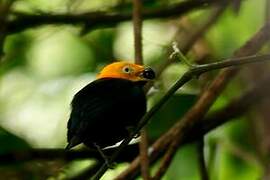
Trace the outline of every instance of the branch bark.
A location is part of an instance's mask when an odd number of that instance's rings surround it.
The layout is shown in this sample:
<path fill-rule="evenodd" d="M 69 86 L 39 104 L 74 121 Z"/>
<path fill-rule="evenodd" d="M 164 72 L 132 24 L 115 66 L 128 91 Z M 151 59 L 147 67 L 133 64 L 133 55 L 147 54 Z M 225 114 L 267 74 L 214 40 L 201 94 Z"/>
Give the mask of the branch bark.
<path fill-rule="evenodd" d="M 143 60 L 142 43 L 142 4 L 141 0 L 133 0 L 133 25 L 134 35 L 135 63 L 138 64 L 143 64 Z M 141 165 L 141 173 L 144 180 L 148 180 L 150 179 L 149 168 L 148 149 L 148 145 L 147 132 L 145 128 L 144 127 L 141 131 L 140 146 L 139 144 L 140 149 Z"/>
<path fill-rule="evenodd" d="M 38 26 L 52 24 L 69 24 L 73 25 L 78 24 L 85 24 L 87 29 L 91 29 L 103 26 L 109 27 L 113 26 L 118 23 L 129 20 L 133 17 L 131 13 L 126 13 L 106 12 L 98 11 L 96 12 L 91 12 L 79 14 L 41 14 L 37 15 L 29 14 L 18 12 L 14 12 L 15 18 L 9 21 L 7 25 L 7 32 L 11 34 L 12 33 L 17 33 L 29 28 L 33 28 Z M 142 12 L 143 19 L 162 18 L 175 17 L 180 16 L 197 8 L 206 8 L 213 4 L 224 2 L 224 0 L 199 0 L 201 1 L 193 0 L 181 2 L 168 7 L 164 7 L 151 10 L 147 10 Z"/>
<path fill-rule="evenodd" d="M 134 37 L 135 55 L 135 63 L 138 64 L 143 64 L 142 47 L 142 13 L 142 4 L 141 0 L 133 0 L 133 25 Z"/>

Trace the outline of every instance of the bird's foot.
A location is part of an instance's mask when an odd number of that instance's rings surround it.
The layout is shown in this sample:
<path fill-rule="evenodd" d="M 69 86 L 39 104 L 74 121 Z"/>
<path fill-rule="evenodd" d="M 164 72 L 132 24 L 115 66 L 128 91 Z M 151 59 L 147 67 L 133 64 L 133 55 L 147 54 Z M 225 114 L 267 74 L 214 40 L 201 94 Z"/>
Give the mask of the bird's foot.
<path fill-rule="evenodd" d="M 95 143 L 93 143 L 97 150 L 99 152 L 101 156 L 104 160 L 109 169 L 114 169 L 116 165 L 116 163 L 112 162 L 111 163 L 109 157 L 106 156 L 100 147 L 100 146 Z"/>

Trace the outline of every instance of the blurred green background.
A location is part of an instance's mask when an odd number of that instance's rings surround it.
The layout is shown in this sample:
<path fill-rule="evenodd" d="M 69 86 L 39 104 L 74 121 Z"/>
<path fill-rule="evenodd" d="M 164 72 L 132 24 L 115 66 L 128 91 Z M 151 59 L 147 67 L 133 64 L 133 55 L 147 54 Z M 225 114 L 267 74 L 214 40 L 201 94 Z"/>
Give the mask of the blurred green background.
<path fill-rule="evenodd" d="M 127 60 L 132 62 L 134 58 L 133 27 L 132 22 L 126 21 L 109 28 L 99 28 L 91 30 L 81 37 L 82 25 L 47 25 L 28 29 L 19 33 L 8 35 L 4 42 L 4 55 L 0 70 L 1 75 L 0 80 L 0 153 L 6 153 L 15 150 L 29 148 L 64 148 L 66 144 L 66 124 L 69 116 L 71 99 L 78 90 L 93 80 L 100 69 L 105 65 L 116 60 Z M 254 142 L 252 126 L 249 120 L 250 114 L 222 126 L 207 135 L 205 147 L 206 159 L 211 179 L 224 180 L 256 180 L 262 178 L 264 171 L 263 166 L 258 160 L 256 142 Z M 205 62 L 230 57 L 234 51 L 247 41 L 264 23 L 265 9 L 266 0 L 244 0 L 239 12 L 235 12 L 232 5 L 228 7 L 217 22 L 202 38 L 202 44 L 209 58 Z M 204 10 L 196 10 L 181 18 L 145 20 L 143 26 L 143 47 L 144 63 L 150 66 L 156 67 L 168 57 L 168 50 L 177 33 L 188 24 L 194 29 L 209 17 L 211 7 Z M 120 0 L 56 0 L 52 1 L 42 0 L 17 0 L 12 7 L 12 11 L 23 12 L 33 14 L 52 13 L 79 13 L 100 10 L 109 11 L 130 12 L 132 8 L 130 1 L 126 0 L 123 6 L 117 6 Z M 177 92 L 152 120 L 148 127 L 150 139 L 157 138 L 170 127 L 192 106 L 202 87 L 202 81 L 194 80 Z M 67 167 L 64 163 L 48 164 L 41 162 L 34 162 L 40 165 L 40 169 L 48 169 L 48 172 L 43 174 L 39 171 L 32 172 L 30 167 L 19 164 L 15 166 L 0 166 L 0 172 L 9 177 L 17 178 L 18 172 L 27 172 L 27 179 L 38 179 L 43 176 L 50 179 L 63 178 L 75 174 L 89 165 L 90 161 L 78 161 L 70 163 Z M 187 145 L 178 152 L 164 179 L 172 180 L 176 179 L 195 180 L 200 179 L 197 156 L 195 145 Z M 149 98 L 149 106 L 153 105 L 188 68 L 178 61 L 167 68 L 157 82 L 158 92 Z M 240 83 L 241 79 L 237 78 L 218 99 L 211 110 L 223 108 L 233 97 L 239 96 L 246 84 Z M 143 5 L 147 8 L 155 8 L 173 5 L 180 0 L 145 0 Z M 122 164 L 114 170 L 110 170 L 102 179 L 111 179 L 125 168 L 128 164 Z M 194 51 L 188 54 L 189 59 L 195 59 Z M 209 73 L 210 80 L 216 73 Z"/>

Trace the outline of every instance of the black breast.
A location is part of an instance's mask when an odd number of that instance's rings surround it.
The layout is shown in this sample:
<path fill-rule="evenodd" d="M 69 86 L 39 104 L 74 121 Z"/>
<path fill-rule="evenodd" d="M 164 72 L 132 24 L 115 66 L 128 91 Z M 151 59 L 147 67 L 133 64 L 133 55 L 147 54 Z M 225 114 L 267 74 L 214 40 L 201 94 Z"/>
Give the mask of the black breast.
<path fill-rule="evenodd" d="M 106 78 L 97 80 L 89 84 L 79 91 L 74 97 L 72 101 L 72 110 L 68 124 L 68 143 L 74 143 L 70 146 L 74 146 L 82 142 L 88 146 L 92 146 L 95 143 L 102 147 L 110 146 L 120 141 L 128 135 L 128 129 L 135 126 L 144 114 L 146 111 L 146 100 L 143 88 L 144 82 L 134 82 L 124 79 Z M 72 139 L 76 139 L 76 143 L 71 142 Z"/>

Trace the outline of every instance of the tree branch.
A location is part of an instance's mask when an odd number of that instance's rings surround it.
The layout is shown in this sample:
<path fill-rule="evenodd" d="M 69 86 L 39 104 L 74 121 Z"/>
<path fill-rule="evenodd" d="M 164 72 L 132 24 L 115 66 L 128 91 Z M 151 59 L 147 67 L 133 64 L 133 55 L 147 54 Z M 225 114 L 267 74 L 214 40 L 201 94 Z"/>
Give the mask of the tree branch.
<path fill-rule="evenodd" d="M 143 64 L 142 47 L 142 14 L 141 16 L 142 10 L 142 5 L 141 0 L 133 0 L 133 23 L 134 37 L 135 55 L 135 63 L 138 64 Z"/>
<path fill-rule="evenodd" d="M 63 160 L 68 161 L 83 159 L 95 159 L 98 161 L 103 161 L 103 159 L 97 151 L 89 149 L 77 150 L 66 151 L 63 149 L 38 149 L 34 149 L 17 150 L 3 154 L 0 154 L 0 165 L 17 163 L 21 163 L 29 161 L 38 160 L 47 160 L 45 161 L 59 159 Z M 121 154 L 116 160 L 116 162 L 126 162 L 131 161 L 134 157 L 138 155 L 139 151 L 138 145 L 134 144 L 127 146 Z M 115 148 L 107 148 L 109 149 L 104 149 L 104 154 L 105 152 L 108 156 L 112 155 L 115 150 Z"/>
<path fill-rule="evenodd" d="M 183 139 L 180 145 L 182 145 L 193 142 L 199 140 L 203 136 L 212 130 L 234 119 L 243 115 L 253 107 L 257 106 L 260 103 L 267 98 L 269 99 L 270 86 L 266 86 L 266 84 L 270 84 L 270 77 L 269 75 L 256 82 L 252 87 L 245 91 L 242 96 L 233 100 L 225 107 L 220 110 L 214 112 L 201 121 L 198 121 L 193 124 L 190 130 L 191 131 L 183 132 Z M 166 133 L 162 136 L 164 140 L 159 140 L 154 143 L 151 147 L 153 150 L 150 156 L 150 160 L 151 164 L 157 161 L 157 160 L 164 151 L 164 150 L 168 145 L 171 139 L 170 134 Z M 138 174 L 139 170 L 139 158 L 137 157 L 132 164 L 132 170 L 129 170 L 122 173 L 115 179 L 119 180 L 125 179 L 128 177 L 135 178 Z"/>
<path fill-rule="evenodd" d="M 205 92 L 204 92 L 199 100 L 193 108 L 195 112 L 189 113 L 184 118 L 184 119 L 191 119 L 191 117 L 195 119 L 200 119 L 201 110 L 205 111 L 200 107 L 204 108 L 211 105 L 208 104 L 213 104 L 209 101 L 213 101 L 224 87 L 227 82 L 236 74 L 237 70 L 235 67 L 234 69 L 230 69 L 222 71 L 216 79 Z M 152 162 L 157 159 L 160 155 L 165 149 L 171 141 L 175 139 L 175 134 L 181 132 L 186 135 L 186 126 L 188 127 L 193 126 L 193 123 L 187 123 L 186 125 L 186 120 L 185 121 L 181 120 L 174 125 L 168 132 L 163 135 L 151 146 L 152 152 L 150 156 L 150 161 Z M 254 54 L 268 41 L 270 37 L 269 24 L 267 24 L 261 28 L 259 32 L 254 35 L 246 44 L 234 53 L 238 56 L 243 56 L 246 54 Z M 130 168 L 125 172 L 118 176 L 120 179 L 131 176 L 130 174 L 134 172 L 138 168 L 139 164 L 139 158 L 137 157 L 133 162 Z M 198 121 L 194 121 L 195 123 Z M 184 121 L 184 125 L 182 124 Z M 182 138 L 184 137 L 179 137 Z"/>
<path fill-rule="evenodd" d="M 177 150 L 179 145 L 183 139 L 183 135 L 185 132 L 190 130 L 194 123 L 202 119 L 207 112 L 210 107 L 214 102 L 218 96 L 222 91 L 231 78 L 233 78 L 237 73 L 239 69 L 237 68 L 232 68 L 228 69 L 223 69 L 210 85 L 202 94 L 198 100 L 190 110 L 186 114 L 179 123 L 177 123 L 172 131 L 172 140 L 171 144 L 166 153 L 161 163 L 161 167 L 163 168 L 163 172 L 158 170 L 158 172 L 163 174 L 167 171 L 162 167 L 167 167 L 168 168 L 170 164 L 173 157 Z M 266 24 L 263 28 L 250 39 L 244 46 L 239 49 L 234 53 L 234 57 L 239 57 L 248 55 L 256 53 L 270 38 L 270 24 Z M 228 62 L 233 62 L 232 60 Z"/>
<path fill-rule="evenodd" d="M 192 68 L 183 75 L 176 83 L 162 98 L 154 107 L 150 109 L 148 113 L 146 113 L 130 136 L 125 139 L 124 140 L 120 145 L 118 149 L 112 156 L 109 160 L 109 163 L 112 163 L 117 157 L 120 153 L 128 144 L 132 139 L 140 130 L 144 126 L 146 125 L 149 120 L 162 106 L 177 90 L 193 78 L 197 77 L 203 73 L 213 70 L 214 70 L 231 66 L 243 65 L 243 64 L 259 62 L 270 60 L 270 55 L 268 54 L 266 55 L 262 55 L 245 57 L 232 59 L 228 60 L 224 60 L 219 62 L 202 65 L 198 65 L 198 66 Z M 107 164 L 103 164 L 103 165 L 93 178 L 94 179 L 99 179 L 106 171 L 108 169 Z"/>
<path fill-rule="evenodd" d="M 91 12 L 79 14 L 43 14 L 35 15 L 17 12 L 13 13 L 16 17 L 12 20 L 8 21 L 7 28 L 7 32 L 11 34 L 12 33 L 17 33 L 22 31 L 28 28 L 32 28 L 43 25 L 50 24 L 69 24 L 73 25 L 80 24 L 85 24 L 87 27 L 87 29 L 91 29 L 103 26 L 109 27 L 121 22 L 129 20 L 133 17 L 131 13 L 126 13 L 106 12 L 98 11 L 96 12 Z M 193 0 L 186 1 L 181 2 L 168 7 L 163 7 L 151 10 L 147 10 L 142 12 L 142 16 L 146 19 L 159 18 L 164 18 L 180 16 L 197 8 L 205 8 L 213 4 L 219 3 L 225 0 L 199 0 L 201 1 Z"/>
<path fill-rule="evenodd" d="M 268 75 L 261 79 L 250 88 L 244 92 L 242 96 L 233 100 L 225 107 L 212 113 L 204 119 L 201 121 L 196 122 L 196 126 L 195 124 L 191 129 L 193 129 L 183 136 L 185 136 L 185 141 L 184 139 L 183 143 L 190 142 L 196 139 L 197 139 L 211 130 L 212 130 L 221 125 L 227 122 L 243 115 L 252 107 L 256 106 L 263 101 L 267 99 L 269 99 L 270 95 L 269 96 L 270 86 L 267 85 L 270 84 L 270 76 Z"/>
<path fill-rule="evenodd" d="M 142 4 L 141 0 L 133 0 L 133 22 L 134 36 L 135 56 L 135 63 L 138 64 L 143 64 L 142 42 L 142 14 L 141 16 L 142 10 Z M 141 131 L 141 136 L 139 145 L 140 149 L 141 165 L 141 173 L 144 180 L 148 180 L 150 179 L 149 170 L 148 150 L 148 145 L 147 132 L 145 128 L 144 127 Z"/>
<path fill-rule="evenodd" d="M 149 169 L 149 165 L 148 150 L 148 135 L 146 129 L 147 128 L 143 128 L 141 131 L 141 136 L 139 144 L 140 148 L 141 169 L 141 173 L 144 180 L 150 180 L 151 178 Z"/>

